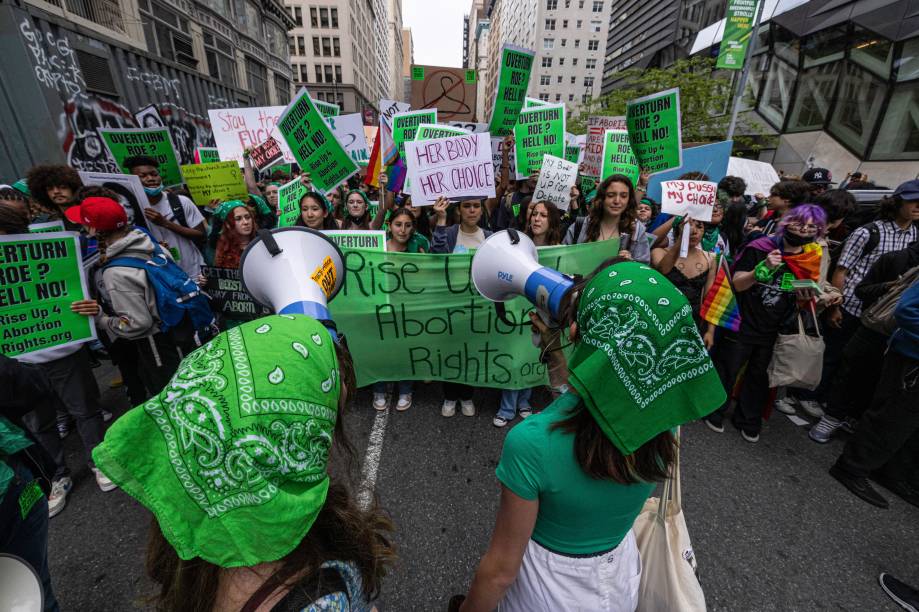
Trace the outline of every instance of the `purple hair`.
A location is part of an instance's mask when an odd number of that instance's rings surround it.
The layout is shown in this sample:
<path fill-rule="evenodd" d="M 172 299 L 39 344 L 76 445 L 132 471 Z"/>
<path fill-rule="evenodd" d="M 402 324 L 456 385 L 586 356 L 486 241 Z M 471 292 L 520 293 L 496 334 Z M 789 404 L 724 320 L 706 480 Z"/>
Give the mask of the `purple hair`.
<path fill-rule="evenodd" d="M 827 219 L 826 214 L 822 208 L 816 205 L 810 204 L 802 204 L 791 209 L 782 216 L 775 234 L 776 239 L 780 241 L 783 237 L 787 225 L 795 223 L 802 224 L 812 223 L 818 226 L 817 238 L 822 238 L 826 232 Z"/>

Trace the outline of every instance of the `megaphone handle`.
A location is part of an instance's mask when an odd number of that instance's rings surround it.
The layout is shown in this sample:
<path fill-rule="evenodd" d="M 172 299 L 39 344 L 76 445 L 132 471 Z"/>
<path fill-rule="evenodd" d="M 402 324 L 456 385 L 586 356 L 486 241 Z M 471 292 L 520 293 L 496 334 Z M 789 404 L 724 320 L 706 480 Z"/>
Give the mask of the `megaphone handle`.
<path fill-rule="evenodd" d="M 281 253 L 283 250 L 278 245 L 271 231 L 267 229 L 259 229 L 257 233 L 258 237 L 261 239 L 269 253 L 274 257 Z"/>
<path fill-rule="evenodd" d="M 510 327 L 522 326 L 529 323 L 529 321 L 517 323 L 512 322 L 508 319 L 504 302 L 495 302 L 495 307 L 497 315 L 500 321 L 501 321 Z"/>
<path fill-rule="evenodd" d="M 507 231 L 512 245 L 516 245 L 520 242 L 520 238 L 516 230 L 512 228 L 508 228 Z"/>

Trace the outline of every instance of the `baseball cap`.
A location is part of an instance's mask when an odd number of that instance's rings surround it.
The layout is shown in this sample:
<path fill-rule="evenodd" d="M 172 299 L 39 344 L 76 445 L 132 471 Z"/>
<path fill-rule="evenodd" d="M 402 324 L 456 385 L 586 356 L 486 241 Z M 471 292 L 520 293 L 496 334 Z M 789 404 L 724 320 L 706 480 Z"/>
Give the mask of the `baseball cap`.
<path fill-rule="evenodd" d="M 123 207 L 113 199 L 104 197 L 90 197 L 83 200 L 80 204 L 66 209 L 65 216 L 72 222 L 84 225 L 102 231 L 109 231 L 125 227 L 128 222 L 126 213 Z"/>
<path fill-rule="evenodd" d="M 825 168 L 812 168 L 803 173 L 802 180 L 808 183 L 818 185 L 828 185 L 833 182 L 831 172 Z"/>
<path fill-rule="evenodd" d="M 894 192 L 893 196 L 899 196 L 901 199 L 909 201 L 919 200 L 919 179 L 914 179 L 905 182 L 899 185 Z"/>

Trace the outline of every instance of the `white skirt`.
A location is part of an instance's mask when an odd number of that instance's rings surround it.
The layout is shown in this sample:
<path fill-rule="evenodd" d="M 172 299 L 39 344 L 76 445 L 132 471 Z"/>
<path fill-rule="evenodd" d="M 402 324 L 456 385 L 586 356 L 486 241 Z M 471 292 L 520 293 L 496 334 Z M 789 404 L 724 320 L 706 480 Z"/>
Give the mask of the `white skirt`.
<path fill-rule="evenodd" d="M 575 611 L 596 612 L 634 612 L 637 606 L 641 572 L 641 561 L 634 534 L 631 529 L 620 544 L 612 551 L 595 557 L 583 558 L 568 557 L 551 552 L 532 540 L 528 543 L 518 575 L 498 607 L 499 612 Z"/>

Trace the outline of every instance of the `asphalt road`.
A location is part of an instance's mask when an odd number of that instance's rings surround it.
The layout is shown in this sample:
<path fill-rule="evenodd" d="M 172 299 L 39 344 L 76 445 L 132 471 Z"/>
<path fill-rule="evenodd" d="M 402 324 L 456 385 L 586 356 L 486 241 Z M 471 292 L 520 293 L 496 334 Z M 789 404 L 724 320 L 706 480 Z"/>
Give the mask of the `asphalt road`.
<path fill-rule="evenodd" d="M 919 510 L 887 492 L 892 507 L 880 511 L 854 497 L 826 473 L 843 446 L 842 439 L 821 447 L 807 439 L 806 431 L 778 413 L 766 424 L 759 444 L 748 444 L 729 426 L 723 435 L 713 433 L 699 423 L 684 427 L 682 459 L 684 509 L 710 610 L 820 610 L 882 611 L 899 609 L 883 594 L 875 579 L 884 570 L 919 585 Z M 505 434 L 490 423 L 499 398 L 496 391 L 477 391 L 478 416 L 441 418 L 438 385 L 419 385 L 412 410 L 389 414 L 381 440 L 375 492 L 398 526 L 399 562 L 387 578 L 378 607 L 381 611 L 444 610 L 450 594 L 465 592 L 491 533 L 498 499 L 498 485 L 494 473 Z M 150 514 L 121 491 L 101 493 L 84 463 L 77 434 L 67 438 L 68 459 L 74 471 L 75 486 L 65 510 L 51 521 L 49 549 L 53 584 L 63 610 L 142 610 L 153 586 L 144 578 L 143 563 Z M 345 421 L 352 440 L 363 458 L 376 417 L 366 389 L 357 396 Z M 103 403 L 120 415 L 128 406 L 122 391 L 107 389 L 113 373 L 107 362 L 96 373 L 104 392 Z M 548 398 L 538 393 L 533 402 L 542 406 Z"/>

